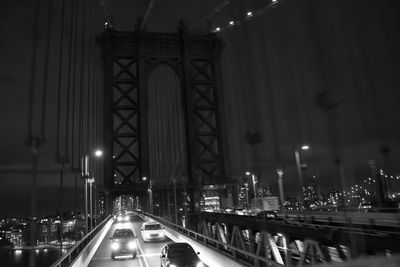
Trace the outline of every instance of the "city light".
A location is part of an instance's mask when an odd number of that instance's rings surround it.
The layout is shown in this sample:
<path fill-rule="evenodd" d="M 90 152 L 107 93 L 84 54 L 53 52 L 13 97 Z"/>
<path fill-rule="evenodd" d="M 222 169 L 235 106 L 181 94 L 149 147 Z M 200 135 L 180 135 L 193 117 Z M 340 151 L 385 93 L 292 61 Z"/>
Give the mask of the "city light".
<path fill-rule="evenodd" d="M 310 147 L 308 145 L 304 145 L 300 148 L 303 150 L 308 150 Z"/>
<path fill-rule="evenodd" d="M 247 16 L 249 16 L 249 17 L 253 15 L 253 14 L 250 10 L 248 13 L 247 11 Z"/>

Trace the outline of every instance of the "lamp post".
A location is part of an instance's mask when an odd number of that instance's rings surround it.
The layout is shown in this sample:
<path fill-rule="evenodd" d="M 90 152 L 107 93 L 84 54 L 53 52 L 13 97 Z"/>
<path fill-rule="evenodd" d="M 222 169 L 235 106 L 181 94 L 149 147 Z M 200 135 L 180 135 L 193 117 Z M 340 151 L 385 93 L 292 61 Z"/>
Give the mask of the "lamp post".
<path fill-rule="evenodd" d="M 279 195 L 280 195 L 281 208 L 282 212 L 284 209 L 284 197 L 283 184 L 283 180 L 282 178 L 284 173 L 282 169 L 278 168 L 276 171 L 276 172 L 278 176 Z"/>
<path fill-rule="evenodd" d="M 92 202 L 93 198 L 92 191 L 93 184 L 95 181 L 95 179 L 93 178 L 89 178 L 88 180 L 87 178 L 87 183 L 89 183 L 89 205 L 90 221 L 90 229 L 94 228 L 93 227 L 93 200 Z"/>
<path fill-rule="evenodd" d="M 84 191 L 85 205 L 85 229 L 86 235 L 88 232 L 88 226 L 89 228 L 88 221 L 88 195 L 87 197 L 88 191 L 88 182 L 90 185 L 90 213 L 91 217 L 90 222 L 90 228 L 92 228 L 92 215 L 93 217 L 92 208 L 93 203 L 92 200 L 92 185 L 94 182 L 94 178 L 90 179 L 89 166 L 89 162 L 90 158 L 88 154 L 85 154 L 85 156 L 81 158 L 81 176 L 85 181 Z M 101 157 L 102 155 L 103 154 L 101 150 L 97 149 L 93 154 L 97 157 Z"/>
<path fill-rule="evenodd" d="M 303 196 L 304 182 L 303 180 L 302 167 L 300 159 L 300 154 L 298 149 L 296 148 L 294 152 L 295 154 L 296 164 L 297 168 L 298 178 L 300 182 L 301 188 L 301 192 L 300 199 L 303 205 L 304 205 Z M 310 147 L 308 145 L 304 145 L 300 148 L 303 150 L 308 150 Z"/>
<path fill-rule="evenodd" d="M 96 182 L 95 181 L 95 179 L 93 176 L 93 180 L 91 184 L 90 185 L 90 195 L 91 205 L 90 203 L 91 211 L 91 222 L 93 217 L 94 217 L 95 219 L 94 221 L 96 225 L 97 223 L 97 218 L 96 220 L 97 214 L 97 208 L 96 208 L 98 204 L 97 199 L 97 194 L 96 187 L 98 186 L 95 186 L 94 205 L 94 216 L 93 216 L 92 209 L 92 183 Z M 103 155 L 103 151 L 100 149 L 96 149 L 94 152 L 94 156 L 97 158 L 101 158 Z M 97 177 L 99 182 L 100 177 Z M 91 227 L 93 226 L 92 224 Z"/>
<path fill-rule="evenodd" d="M 147 189 L 149 196 L 149 213 L 153 214 L 153 203 L 152 190 L 152 186 L 151 179 L 146 177 L 143 177 L 142 179 L 143 181 L 147 181 L 148 178 L 149 180 L 148 185 L 148 189 Z"/>
<path fill-rule="evenodd" d="M 88 232 L 88 214 L 87 187 L 89 175 L 89 156 L 86 154 L 85 156 L 81 158 L 81 176 L 85 181 L 84 190 L 85 208 L 85 234 L 89 233 Z"/>
<path fill-rule="evenodd" d="M 251 175 L 252 180 L 252 184 L 253 188 L 254 198 L 258 197 L 257 196 L 256 189 L 257 178 L 256 175 L 248 171 L 245 173 L 247 176 Z"/>
<path fill-rule="evenodd" d="M 244 183 L 245 187 L 246 202 L 246 209 L 249 205 L 249 201 L 248 190 L 248 183 Z"/>

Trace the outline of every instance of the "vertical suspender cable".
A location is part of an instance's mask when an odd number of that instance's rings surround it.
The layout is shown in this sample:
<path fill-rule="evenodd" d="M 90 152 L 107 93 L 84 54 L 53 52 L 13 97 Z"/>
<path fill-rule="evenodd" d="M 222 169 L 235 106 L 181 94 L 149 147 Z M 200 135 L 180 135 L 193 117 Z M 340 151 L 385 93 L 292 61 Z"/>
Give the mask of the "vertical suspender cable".
<path fill-rule="evenodd" d="M 75 15 L 74 26 L 75 30 L 74 37 L 74 49 L 73 47 L 74 53 L 72 81 L 72 110 L 71 127 L 72 125 L 71 134 L 71 166 L 74 171 L 78 170 L 80 165 L 80 161 L 78 156 L 76 160 L 77 162 L 75 166 L 75 139 L 76 138 L 75 131 L 76 120 L 75 115 L 76 103 L 76 79 L 75 81 L 76 76 L 78 48 L 77 49 L 78 37 L 78 30 L 79 12 L 78 14 L 79 9 L 79 5 L 78 1 L 76 1 L 75 8 Z"/>
<path fill-rule="evenodd" d="M 34 32 L 32 40 L 32 51 L 31 66 L 31 70 L 29 88 L 29 92 L 28 115 L 28 129 L 27 144 L 31 144 L 32 139 L 33 135 L 33 126 L 34 104 L 34 94 L 35 88 L 36 66 L 37 47 L 38 37 L 39 19 L 40 1 L 36 0 L 35 4 L 34 27 Z"/>
<path fill-rule="evenodd" d="M 62 69 L 63 57 L 63 51 L 64 33 L 64 29 L 65 25 L 64 20 L 65 0 L 62 0 L 61 19 L 60 43 L 59 50 L 59 56 L 58 75 L 58 79 L 57 106 L 57 112 L 56 133 L 56 161 L 59 162 L 60 158 L 60 132 L 61 124 L 60 126 L 61 114 L 61 100 L 62 78 L 62 73 L 63 67 Z"/>
<path fill-rule="evenodd" d="M 71 131 L 69 131 L 69 124 L 67 124 L 67 131 L 70 136 L 67 140 L 71 139 L 71 168 L 74 173 L 74 206 L 75 210 L 78 210 L 78 187 L 77 182 L 78 178 L 79 158 L 77 158 L 78 162 L 75 166 L 75 141 L 75 109 L 76 105 L 75 102 L 76 88 L 76 84 L 75 77 L 76 79 L 77 57 L 77 38 L 78 34 L 79 4 L 77 1 L 71 0 L 71 21 L 70 38 L 69 65 L 68 92 L 71 92 L 70 83 L 72 83 L 72 94 L 71 98 L 72 102 L 68 105 L 67 116 L 68 116 L 67 120 L 69 121 L 69 107 L 72 107 L 71 122 Z M 72 58 L 72 56 L 72 49 L 74 54 Z M 71 67 L 72 69 L 72 76 L 71 73 Z M 73 42 L 73 47 L 71 46 Z M 66 142 L 66 147 L 68 144 Z"/>
<path fill-rule="evenodd" d="M 30 213 L 31 219 L 36 215 L 36 202 L 37 164 L 37 144 L 33 137 L 33 118 L 35 79 L 36 74 L 35 70 L 36 62 L 37 44 L 39 23 L 39 19 L 40 1 L 36 0 L 35 4 L 34 23 L 34 32 L 32 40 L 32 51 L 31 68 L 29 90 L 28 117 L 28 134 L 26 142 L 26 145 L 30 146 L 32 150 L 32 187 L 30 199 L 31 204 L 30 209 Z M 33 243 L 35 239 L 35 229 L 32 221 L 30 227 L 30 242 Z M 35 256 L 32 250 L 29 256 L 29 267 L 35 267 Z"/>
<path fill-rule="evenodd" d="M 94 5 L 93 0 L 91 0 L 89 8 L 90 14 L 89 18 L 91 22 L 88 35 L 89 41 L 89 47 L 88 45 L 89 53 L 89 58 L 88 83 L 87 118 L 87 129 L 88 127 L 87 136 L 87 143 L 88 149 L 93 148 L 94 142 L 94 114 L 93 110 L 94 104 L 94 78 L 93 80 L 95 68 L 93 51 L 94 33 Z M 90 206 L 91 222 L 92 228 L 94 223 L 93 218 L 96 212 L 96 208 L 95 206 L 93 215 L 93 201 L 96 197 L 96 183 L 91 185 L 94 190 L 94 194 L 90 195 Z M 94 164 L 92 166 L 92 178 L 98 179 L 96 173 L 97 161 L 94 161 Z M 94 201 L 96 207 L 96 205 L 97 201 Z"/>
<path fill-rule="evenodd" d="M 61 18 L 60 44 L 59 55 L 58 78 L 58 83 L 57 106 L 57 118 L 56 141 L 56 162 L 61 164 L 60 169 L 60 183 L 59 206 L 59 210 L 61 214 L 63 206 L 63 181 L 64 167 L 65 159 L 60 156 L 60 136 L 61 104 L 61 100 L 62 78 L 62 74 L 63 52 L 64 30 L 65 25 L 64 20 L 65 0 L 62 1 Z M 62 238 L 61 241 L 62 244 Z"/>
<path fill-rule="evenodd" d="M 78 134 L 79 138 L 78 143 L 78 157 L 87 157 L 83 153 L 87 154 L 87 151 L 83 151 L 83 138 L 84 116 L 84 106 L 83 108 L 84 102 L 84 82 L 85 66 L 84 62 L 85 58 L 84 54 L 85 52 L 85 43 L 86 9 L 86 1 L 81 2 L 83 6 L 82 21 L 81 44 L 81 52 L 80 73 L 79 108 L 79 115 L 78 122 L 79 120 Z M 84 207 L 85 213 L 85 233 L 87 234 L 89 229 L 88 228 L 88 211 L 87 190 L 88 192 L 87 183 L 87 177 L 85 177 L 84 188 L 84 197 L 85 203 Z M 85 175 L 86 176 L 88 170 L 86 168 Z M 80 168 L 83 170 L 83 163 Z M 86 163 L 85 164 L 87 167 Z"/>
<path fill-rule="evenodd" d="M 88 67 L 87 74 L 87 86 L 86 91 L 87 89 L 86 110 L 86 152 L 87 150 L 88 152 L 91 147 L 90 141 L 90 136 L 92 133 L 93 129 L 91 129 L 90 124 L 90 111 L 92 96 L 91 94 L 93 89 L 91 85 L 92 79 L 91 80 L 92 55 L 93 51 L 92 47 L 92 43 L 93 21 L 93 7 L 92 2 L 93 1 L 89 0 L 89 4 L 88 8 L 90 13 L 89 15 L 89 19 L 91 23 L 88 28 L 87 38 L 88 40 L 87 52 L 88 54 L 87 69 Z"/>
<path fill-rule="evenodd" d="M 83 156 L 83 124 L 84 118 L 83 118 L 84 92 L 84 76 L 85 72 L 84 68 L 85 66 L 84 62 L 85 58 L 84 56 L 85 50 L 85 37 L 86 11 L 86 1 L 82 1 L 83 8 L 82 21 L 81 44 L 81 52 L 80 73 L 79 107 L 79 115 L 78 122 L 79 120 L 78 134 L 79 138 L 78 143 L 78 149 L 79 153 L 78 154 L 79 156 Z"/>
<path fill-rule="evenodd" d="M 73 0 L 71 2 L 71 11 L 69 23 L 70 27 L 69 36 L 68 55 L 67 80 L 67 91 L 66 102 L 67 100 L 66 106 L 65 121 L 66 125 L 65 132 L 65 138 L 64 157 L 68 163 L 69 161 L 69 144 L 70 132 L 69 127 L 70 113 L 70 109 L 71 83 L 72 52 L 73 40 L 73 29 L 75 14 L 76 16 L 75 9 L 75 1 Z M 73 163 L 74 162 L 71 162 L 71 167 Z"/>
<path fill-rule="evenodd" d="M 51 29 L 53 9 L 53 0 L 50 0 L 50 2 L 48 12 L 48 17 L 46 35 L 45 55 L 44 66 L 43 81 L 42 102 L 41 116 L 40 131 L 40 135 L 42 142 L 45 142 L 46 137 L 45 136 L 45 126 L 47 97 L 48 81 L 48 75 L 49 55 L 50 39 Z"/>

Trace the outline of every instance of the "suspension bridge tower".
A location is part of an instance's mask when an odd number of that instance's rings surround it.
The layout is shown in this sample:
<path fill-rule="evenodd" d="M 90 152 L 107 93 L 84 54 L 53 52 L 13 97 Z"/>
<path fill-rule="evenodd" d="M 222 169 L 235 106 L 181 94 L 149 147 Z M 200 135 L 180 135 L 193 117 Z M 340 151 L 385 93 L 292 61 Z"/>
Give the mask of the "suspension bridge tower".
<path fill-rule="evenodd" d="M 102 39 L 104 62 L 104 141 L 105 148 L 104 167 L 105 186 L 108 202 L 122 194 L 134 194 L 146 200 L 150 180 L 152 186 L 151 190 L 160 192 L 173 178 L 173 184 L 184 185 L 187 195 L 185 197 L 191 212 L 199 210 L 201 197 L 206 190 L 213 190 L 219 194 L 223 192 L 226 181 L 223 145 L 223 130 L 221 126 L 219 101 L 221 90 L 221 77 L 219 65 L 220 57 L 223 47 L 222 41 L 214 34 L 190 34 L 181 26 L 177 33 L 162 33 L 148 32 L 139 28 L 132 32 L 117 31 L 111 28 L 105 30 Z M 165 74 L 157 74 L 163 69 L 168 69 Z M 179 176 L 185 181 L 180 183 Z"/>

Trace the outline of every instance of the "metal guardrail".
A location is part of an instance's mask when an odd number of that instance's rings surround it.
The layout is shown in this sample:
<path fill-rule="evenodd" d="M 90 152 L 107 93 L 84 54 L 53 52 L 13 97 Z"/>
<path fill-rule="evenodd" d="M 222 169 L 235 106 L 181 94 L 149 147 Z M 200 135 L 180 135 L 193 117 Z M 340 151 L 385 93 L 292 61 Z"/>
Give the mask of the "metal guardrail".
<path fill-rule="evenodd" d="M 282 219 L 286 219 L 288 220 L 293 219 L 301 221 L 322 221 L 334 223 L 349 223 L 357 225 L 391 227 L 400 227 L 400 213 L 394 213 L 372 212 L 342 212 L 330 213 L 320 212 L 314 211 L 316 212 L 306 212 L 302 213 L 298 212 L 287 212 L 284 214 L 279 214 L 276 218 Z"/>
<path fill-rule="evenodd" d="M 99 231 L 112 217 L 111 215 L 110 215 L 99 224 L 90 232 L 75 244 L 72 248 L 68 250 L 68 252 L 60 257 L 56 262 L 51 265 L 51 267 L 61 267 L 70 266 L 70 265 L 78 256 L 81 252 L 89 243 L 93 238 Z"/>
<path fill-rule="evenodd" d="M 254 264 L 245 258 L 249 258 L 263 262 L 266 266 L 275 267 L 280 267 L 285 266 L 274 261 L 258 255 L 253 254 L 241 249 L 232 246 L 224 243 L 212 238 L 203 235 L 175 224 L 156 216 L 146 213 L 142 213 L 146 216 L 158 221 L 163 224 L 176 231 L 190 238 L 199 243 L 217 250 L 218 252 L 223 254 L 235 260 L 244 265 L 249 266 L 254 266 Z"/>

